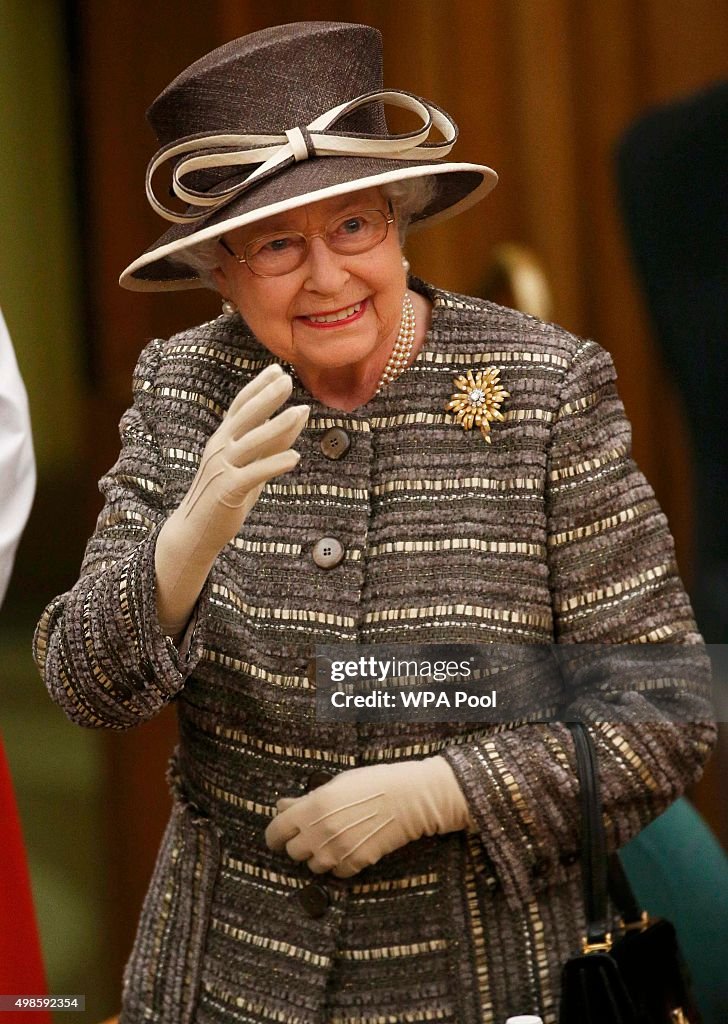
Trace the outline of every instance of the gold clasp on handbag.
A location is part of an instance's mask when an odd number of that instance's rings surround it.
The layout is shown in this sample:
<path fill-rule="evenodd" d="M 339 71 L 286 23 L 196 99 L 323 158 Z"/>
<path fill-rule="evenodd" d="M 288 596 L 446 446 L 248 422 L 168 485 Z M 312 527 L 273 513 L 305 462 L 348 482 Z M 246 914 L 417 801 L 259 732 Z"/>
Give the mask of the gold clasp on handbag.
<path fill-rule="evenodd" d="M 585 954 L 595 952 L 610 952 L 612 945 L 612 936 L 610 932 L 606 932 L 603 941 L 590 943 L 587 936 L 582 936 L 582 953 Z"/>
<path fill-rule="evenodd" d="M 619 924 L 621 930 L 625 932 L 636 931 L 644 931 L 650 924 L 650 918 L 647 911 L 643 909 L 640 919 L 626 924 L 621 918 Z"/>

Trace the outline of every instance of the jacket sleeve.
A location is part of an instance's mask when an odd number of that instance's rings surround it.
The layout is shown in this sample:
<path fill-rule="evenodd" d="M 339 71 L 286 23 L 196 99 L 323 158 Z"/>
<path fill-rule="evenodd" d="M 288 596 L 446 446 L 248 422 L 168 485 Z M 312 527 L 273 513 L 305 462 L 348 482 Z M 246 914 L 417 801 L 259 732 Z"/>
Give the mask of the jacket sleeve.
<path fill-rule="evenodd" d="M 59 704 L 71 720 L 88 727 L 127 728 L 153 716 L 178 693 L 200 656 L 189 636 L 179 651 L 160 629 L 156 612 L 154 553 L 157 534 L 165 517 L 162 456 L 152 428 L 151 406 L 154 401 L 154 382 L 163 342 L 153 340 L 142 353 L 134 374 L 134 405 L 124 413 L 120 425 L 122 448 L 117 462 L 101 480 L 99 487 L 105 502 L 85 552 L 79 579 L 72 589 L 51 602 L 42 615 L 34 636 L 34 656 L 53 700 Z"/>
<path fill-rule="evenodd" d="M 548 561 L 555 639 L 558 654 L 568 695 L 560 721 L 586 720 L 598 748 L 605 822 L 611 850 L 620 847 L 669 806 L 700 774 L 716 738 L 709 697 L 709 662 L 678 574 L 672 539 L 651 488 L 631 457 L 631 431 L 615 386 L 616 376 L 610 356 L 593 342 L 582 342 L 564 378 L 559 411 L 555 420 L 548 457 L 545 498 L 548 528 Z M 524 725 L 485 735 L 481 740 L 443 750 L 469 802 L 476 829 L 509 900 L 529 900 L 539 879 L 552 879 L 574 860 L 579 846 L 578 790 L 573 742 L 565 724 Z"/>

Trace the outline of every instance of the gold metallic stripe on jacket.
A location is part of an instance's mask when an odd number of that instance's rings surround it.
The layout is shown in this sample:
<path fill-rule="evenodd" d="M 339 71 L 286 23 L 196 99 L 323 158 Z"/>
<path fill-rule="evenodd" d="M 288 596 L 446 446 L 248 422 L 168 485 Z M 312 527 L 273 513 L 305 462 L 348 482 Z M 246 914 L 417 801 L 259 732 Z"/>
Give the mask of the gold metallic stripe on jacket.
<path fill-rule="evenodd" d="M 238 536 L 230 542 L 233 547 L 253 554 L 270 555 L 281 555 L 298 557 L 305 552 L 302 544 L 291 544 L 280 542 L 270 542 L 254 541 Z M 350 561 L 360 561 L 362 557 L 362 552 L 360 548 L 351 547 L 346 550 L 344 558 Z"/>
<path fill-rule="evenodd" d="M 550 748 L 550 755 L 561 767 L 567 774 L 571 772 L 570 762 L 565 748 L 558 734 L 552 730 L 549 730 L 541 733 L 546 746 Z M 568 741 L 569 745 L 572 746 L 571 737 L 569 734 Z"/>
<path fill-rule="evenodd" d="M 390 626 L 381 625 L 364 634 L 362 641 L 369 643 L 382 642 L 391 634 L 392 642 L 402 642 L 404 636 L 408 635 L 417 638 L 424 632 L 435 627 L 462 627 L 462 620 L 455 618 L 443 618 L 436 621 L 421 620 L 411 623 L 394 621 Z M 549 615 L 548 624 L 540 629 L 516 626 L 515 624 L 501 624 L 491 620 L 476 620 L 472 622 L 473 627 L 479 629 L 488 641 L 493 634 L 512 638 L 517 635 L 526 642 L 536 639 L 538 643 L 552 640 L 552 621 Z"/>
<path fill-rule="evenodd" d="M 165 353 L 169 356 L 175 356 L 179 354 L 186 356 L 191 355 L 198 356 L 239 368 L 257 371 L 262 369 L 270 363 L 270 359 L 266 358 L 260 359 L 251 359 L 236 355 L 214 346 L 183 344 L 165 347 Z"/>
<path fill-rule="evenodd" d="M 538 493 L 543 491 L 543 480 L 539 477 L 531 477 L 499 479 L 478 477 L 455 478 L 393 479 L 372 488 L 372 495 L 377 496 L 394 491 L 436 491 L 478 489 L 476 490 L 507 492 L 511 490 L 524 490 Z"/>
<path fill-rule="evenodd" d="M 513 421 L 518 422 L 533 420 L 540 420 L 547 423 L 553 422 L 555 418 L 555 412 L 537 407 L 532 408 L 516 409 L 506 409 L 503 414 L 505 422 Z"/>
<path fill-rule="evenodd" d="M 531 954 L 529 958 L 531 965 L 535 965 L 538 989 L 544 1003 L 543 1010 L 550 1010 L 552 993 L 548 957 L 548 950 L 546 945 L 544 924 L 538 902 L 534 900 L 528 904 L 527 909 L 530 927 L 526 932 L 526 940 L 531 948 Z"/>
<path fill-rule="evenodd" d="M 138 529 L 143 529 L 148 532 L 154 529 L 156 524 L 152 519 L 135 510 L 127 509 L 114 510 L 99 520 L 97 528 L 102 530 L 111 529 L 122 524 Z"/>
<path fill-rule="evenodd" d="M 322 613 L 310 609 L 263 607 L 255 606 L 243 601 L 226 587 L 220 584 L 213 583 L 211 589 L 213 594 L 219 596 L 224 602 L 247 615 L 254 618 L 282 620 L 287 621 L 299 621 L 353 628 L 357 622 L 353 617 L 337 615 L 333 613 Z"/>
<path fill-rule="evenodd" d="M 579 362 L 585 354 L 589 355 L 593 350 L 598 349 L 598 345 L 592 340 L 587 338 L 588 339 L 578 339 L 582 342 L 578 346 L 574 354 L 571 366 L 578 367 Z"/>
<path fill-rule="evenodd" d="M 431 364 L 437 367 L 444 366 L 446 374 L 450 372 L 450 364 L 473 366 L 479 362 L 488 363 L 509 363 L 515 366 L 519 364 L 538 365 L 546 369 L 557 368 L 562 371 L 568 367 L 570 361 L 556 353 L 521 350 L 491 350 L 478 353 L 440 352 L 425 351 L 420 353 L 417 361 Z"/>
<path fill-rule="evenodd" d="M 205 660 L 265 681 L 273 685 L 289 688 L 295 688 L 306 689 L 311 688 L 312 684 L 307 677 L 302 676 L 272 673 L 250 662 L 239 659 L 208 647 L 203 647 L 201 657 Z"/>
<path fill-rule="evenodd" d="M 565 402 L 559 410 L 558 419 L 562 420 L 567 417 L 581 413 L 599 403 L 603 399 L 606 385 L 593 392 L 580 398 L 573 402 Z"/>
<path fill-rule="evenodd" d="M 590 605 L 586 604 L 572 611 L 558 613 L 561 627 L 569 626 L 575 629 L 575 624 L 582 620 L 598 615 L 605 618 L 607 613 L 620 613 L 625 620 L 625 627 L 628 626 L 627 617 L 629 613 L 626 607 L 651 592 L 657 592 L 663 587 L 659 581 L 646 582 L 632 590 L 626 591 L 618 596 L 596 602 Z M 631 639 L 623 638 L 621 642 L 635 642 Z"/>
<path fill-rule="evenodd" d="M 330 1024 L 419 1024 L 423 1021 L 427 1021 L 433 1024 L 455 1024 L 452 1010 L 446 1007 L 435 1007 L 412 1011 L 399 1011 L 395 1014 L 357 1015 L 353 1016 L 349 1014 L 344 1015 L 334 1014 L 330 1020 Z"/>
<path fill-rule="evenodd" d="M 624 736 L 619 733 L 616 727 L 608 723 L 596 722 L 592 726 L 602 733 L 613 747 L 618 751 L 620 756 L 627 766 L 637 773 L 646 786 L 654 793 L 659 793 L 661 788 L 642 759 L 631 746 Z"/>
<path fill-rule="evenodd" d="M 161 493 L 163 489 L 160 484 L 147 478 L 128 474 L 120 474 L 114 477 L 115 485 L 125 484 L 134 489 L 143 490 L 155 493 Z"/>
<path fill-rule="evenodd" d="M 424 606 L 407 608 L 397 607 L 367 613 L 364 618 L 366 624 L 404 619 L 439 618 L 446 616 L 464 616 L 534 626 L 546 627 L 551 625 L 551 616 L 546 614 L 539 615 L 508 609 L 491 608 L 477 605 L 456 604 L 452 605 Z"/>
<path fill-rule="evenodd" d="M 476 865 L 482 878 L 487 872 L 482 852 L 483 848 L 481 840 L 471 833 L 466 833 L 467 850 L 468 854 L 464 868 L 464 885 L 471 942 L 474 953 L 473 961 L 475 968 L 479 999 L 482 1012 L 481 1024 L 493 1024 L 494 1019 L 489 970 L 489 960 L 485 946 L 482 917 L 478 899 L 475 872 Z"/>
<path fill-rule="evenodd" d="M 104 572 L 109 568 L 114 566 L 118 562 L 119 558 L 100 558 L 100 559 L 87 562 L 85 566 L 86 571 L 98 573 Z"/>
<path fill-rule="evenodd" d="M 427 424 L 437 424 L 444 425 L 448 422 L 442 413 L 421 412 L 401 414 L 394 416 L 371 417 L 370 422 L 372 426 L 378 428 L 386 428 L 394 426 L 426 423 Z"/>
<path fill-rule="evenodd" d="M 371 433 L 371 428 L 370 423 L 365 420 L 357 420 L 346 418 L 317 417 L 315 416 L 310 418 L 305 429 L 306 431 L 314 429 L 328 429 L 337 427 L 354 432 Z"/>
<path fill-rule="evenodd" d="M 163 454 L 167 460 L 177 464 L 187 464 L 190 468 L 194 469 L 199 465 L 201 458 L 201 453 L 177 448 L 163 448 Z"/>
<path fill-rule="evenodd" d="M 160 397 L 172 398 L 198 405 L 215 413 L 222 418 L 226 411 L 226 408 L 207 396 L 199 392 L 189 391 L 183 389 L 170 387 L 159 387 L 153 389 L 156 395 Z"/>
<path fill-rule="evenodd" d="M 380 428 L 388 428 L 396 426 L 419 424 L 427 424 L 450 425 L 454 420 L 452 414 L 437 414 L 426 412 L 417 412 L 384 417 L 372 417 L 370 421 L 373 427 Z M 526 409 L 510 409 L 503 412 L 504 421 L 516 421 L 541 420 L 545 422 L 550 422 L 556 417 L 553 412 L 539 408 L 530 408 Z"/>
<path fill-rule="evenodd" d="M 585 538 L 615 527 L 636 519 L 647 512 L 655 509 L 655 500 L 645 500 L 615 514 L 586 525 L 552 534 L 547 540 L 547 544 L 552 548 L 562 544 Z"/>
<path fill-rule="evenodd" d="M 572 497 L 564 500 L 570 500 L 576 504 L 583 500 L 580 496 L 587 489 L 591 491 L 598 486 L 606 488 L 614 484 L 609 478 L 616 477 L 617 481 L 621 481 L 628 466 L 622 460 L 608 463 L 593 472 L 586 478 L 554 482 L 550 488 L 550 494 L 559 500 L 563 500 L 562 495 L 569 492 L 575 492 Z"/>
<path fill-rule="evenodd" d="M 399 552 L 420 552 L 454 550 L 477 550 L 485 552 L 501 554 L 520 554 L 536 557 L 544 557 L 546 550 L 545 545 L 525 542 L 488 541 L 477 538 L 469 538 L 455 537 L 438 540 L 408 541 L 401 541 L 391 542 L 375 545 L 367 549 L 367 554 L 372 557 Z"/>
<path fill-rule="evenodd" d="M 241 1018 L 235 1015 L 230 1018 L 231 1022 L 240 1021 L 263 1021 L 267 1024 L 303 1024 L 304 1020 L 299 1013 L 292 1014 L 274 1009 L 268 1003 L 254 1002 L 237 995 L 212 980 L 212 976 L 207 971 L 202 980 L 202 986 L 207 999 L 213 1001 L 214 1006 L 224 1011 L 230 1007 L 234 1007 L 254 1016 Z"/>
<path fill-rule="evenodd" d="M 221 862 L 224 869 L 233 871 L 266 882 L 272 883 L 272 888 L 282 885 L 293 890 L 299 890 L 309 883 L 300 878 L 272 871 L 256 864 L 238 859 L 223 850 Z"/>
<path fill-rule="evenodd" d="M 149 430 L 145 429 L 143 421 L 139 417 L 131 418 L 130 416 L 131 410 L 129 410 L 129 418 L 123 417 L 120 425 L 121 431 L 121 440 L 125 443 L 127 438 L 146 446 L 156 453 L 157 447 L 155 439 L 153 435 Z M 148 391 L 150 387 L 146 387 L 141 390 Z M 144 382 L 148 385 L 150 382 Z"/>
<path fill-rule="evenodd" d="M 460 298 L 457 299 L 438 295 L 435 299 L 433 304 L 435 308 L 446 308 L 477 312 L 482 312 L 482 307 L 466 301 Z"/>
<path fill-rule="evenodd" d="M 87 622 L 84 620 L 84 644 L 89 660 L 89 664 L 95 682 L 99 684 L 103 689 L 112 694 L 114 690 L 113 682 L 106 674 L 97 662 L 94 651 L 91 637 L 89 633 Z"/>
<path fill-rule="evenodd" d="M 84 720 L 90 725 L 96 727 L 102 726 L 106 724 L 102 719 L 93 713 L 93 710 L 84 703 L 83 704 L 76 693 L 75 687 L 71 682 L 65 667 L 67 663 L 67 656 L 64 654 L 64 664 L 59 665 L 58 672 L 59 680 L 69 702 L 73 699 L 76 709 Z"/>
<path fill-rule="evenodd" d="M 318 498 L 342 498 L 351 500 L 366 501 L 369 493 L 367 489 L 346 487 L 329 484 L 278 484 L 266 483 L 264 494 Z"/>
<path fill-rule="evenodd" d="M 233 793 L 215 785 L 207 780 L 201 780 L 201 786 L 206 792 L 232 806 L 262 816 L 271 818 L 275 816 L 276 810 L 275 806 L 261 804 L 256 801 L 247 799 L 237 793 Z"/>
<path fill-rule="evenodd" d="M 381 892 L 390 892 L 405 889 L 436 885 L 439 880 L 438 872 L 428 872 L 427 874 L 406 876 L 395 879 L 388 879 L 370 883 L 353 883 L 350 888 L 350 893 L 365 895 Z"/>
<path fill-rule="evenodd" d="M 170 917 L 180 894 L 176 891 L 177 887 L 176 874 L 170 871 L 158 904 L 159 910 L 153 919 L 149 920 L 151 953 L 150 964 L 160 964 L 168 961 L 169 953 L 165 953 L 170 941 Z M 185 852 L 183 842 L 176 840 L 169 852 L 169 859 L 172 864 L 176 864 Z M 155 977 L 151 980 L 156 985 L 160 979 Z"/>
<path fill-rule="evenodd" d="M 300 556 L 304 547 L 300 544 L 291 544 L 279 542 L 269 542 L 255 541 L 236 536 L 230 543 L 235 548 L 255 554 Z"/>
<path fill-rule="evenodd" d="M 129 584 L 129 578 L 130 564 L 123 565 L 118 581 L 119 599 L 119 607 L 125 627 L 129 636 L 136 637 L 135 621 L 129 605 L 129 591 L 134 589 Z M 93 640 L 91 628 L 84 628 L 89 641 Z M 90 613 L 86 625 L 87 627 L 90 620 Z M 90 598 L 93 591 L 91 591 L 88 596 Z M 138 651 L 141 657 L 142 652 Z"/>
<path fill-rule="evenodd" d="M 433 752 L 438 752 L 449 746 L 459 745 L 466 745 L 472 742 L 479 742 L 485 738 L 481 728 L 476 731 L 461 733 L 454 737 L 443 737 L 424 742 L 395 747 L 377 746 L 375 750 L 363 750 L 360 756 L 363 762 L 377 762 L 406 759 L 418 755 L 428 755 Z"/>
<path fill-rule="evenodd" d="M 211 916 L 211 924 L 213 928 L 238 942 L 243 943 L 310 963 L 318 967 L 328 968 L 332 961 L 331 957 L 319 955 L 309 950 L 279 940 L 253 933 Z"/>
<path fill-rule="evenodd" d="M 519 785 L 506 763 L 494 740 L 489 740 L 481 744 L 478 754 L 482 761 L 481 752 L 486 755 L 497 773 L 497 779 L 503 784 L 499 787 L 502 791 L 504 786 L 522 824 L 527 831 L 533 829 L 535 824 L 534 819 L 523 796 Z"/>
<path fill-rule="evenodd" d="M 292 746 L 282 746 L 278 744 L 269 743 L 236 729 L 226 727 L 216 723 L 213 728 L 214 734 L 242 745 L 276 755 L 322 763 L 337 764 L 347 767 L 356 767 L 356 759 L 354 755 L 341 754 L 325 750 Z"/>
<path fill-rule="evenodd" d="M 337 954 L 344 959 L 353 960 L 385 960 L 390 958 L 415 956 L 447 950 L 449 944 L 443 939 L 434 939 L 425 942 L 391 946 L 353 949 L 341 948 Z"/>
<path fill-rule="evenodd" d="M 56 616 L 56 611 L 64 606 L 64 602 L 60 597 L 56 597 L 47 607 L 40 618 L 36 633 L 34 643 L 35 644 L 34 653 L 40 671 L 45 677 L 46 669 L 46 663 L 48 655 L 48 646 L 49 630 L 51 622 L 55 622 Z"/>
<path fill-rule="evenodd" d="M 691 620 L 680 620 L 669 626 L 661 626 L 654 629 L 635 638 L 635 643 L 650 643 L 663 641 L 679 632 L 685 631 L 693 633 L 695 628 L 695 623 Z"/>
<path fill-rule="evenodd" d="M 557 481 L 569 478 L 575 478 L 606 466 L 610 466 L 622 459 L 629 453 L 626 445 L 622 444 L 610 450 L 600 457 L 589 459 L 554 470 L 549 473 L 549 480 Z"/>
<path fill-rule="evenodd" d="M 558 612 L 571 611 L 579 607 L 596 603 L 623 595 L 627 595 L 643 586 L 645 583 L 657 581 L 670 575 L 673 567 L 668 562 L 663 564 L 647 569 L 634 576 L 591 591 L 554 601 L 555 607 Z"/>

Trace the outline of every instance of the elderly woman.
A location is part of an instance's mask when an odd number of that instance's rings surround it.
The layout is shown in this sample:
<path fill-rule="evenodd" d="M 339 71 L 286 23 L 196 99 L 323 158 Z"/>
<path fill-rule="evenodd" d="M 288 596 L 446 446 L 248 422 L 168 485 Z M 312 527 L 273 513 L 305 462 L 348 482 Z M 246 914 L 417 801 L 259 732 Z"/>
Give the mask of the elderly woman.
<path fill-rule="evenodd" d="M 369 1024 L 379 1022 L 502 1023 L 510 1012 L 534 1012 L 556 1020 L 560 963 L 577 949 L 583 920 L 576 852 L 579 842 L 574 753 L 566 726 L 555 724 L 357 723 L 317 720 L 311 658 L 320 643 L 699 643 L 664 518 L 630 455 L 630 435 L 606 352 L 552 325 L 408 278 L 400 247 L 408 221 L 431 221 L 465 208 L 491 189 L 496 175 L 484 166 L 445 162 L 456 131 L 442 110 L 403 92 L 382 91 L 380 36 L 365 25 L 306 23 L 265 30 L 224 45 L 188 68 L 157 99 L 148 114 L 163 146 L 149 167 L 148 196 L 173 227 L 121 277 L 133 290 L 215 286 L 225 302 L 218 319 L 147 346 L 136 369 L 134 406 L 122 417 L 122 454 L 100 484 L 106 500 L 75 588 L 49 605 L 37 630 L 36 655 L 52 696 L 73 720 L 90 727 L 131 728 L 175 700 L 181 736 L 170 774 L 175 800 L 125 975 L 122 1022 Z M 609 844 L 623 844 L 699 775 L 714 736 L 702 695 L 662 691 L 660 678 L 632 691 L 622 670 L 615 673 L 608 704 L 572 685 L 570 700 L 591 725 L 600 756 Z M 424 129 L 393 136 L 383 118 L 384 101 L 420 114 Z M 170 161 L 178 212 L 156 198 L 157 169 Z M 433 124 L 445 141 L 426 141 Z"/>

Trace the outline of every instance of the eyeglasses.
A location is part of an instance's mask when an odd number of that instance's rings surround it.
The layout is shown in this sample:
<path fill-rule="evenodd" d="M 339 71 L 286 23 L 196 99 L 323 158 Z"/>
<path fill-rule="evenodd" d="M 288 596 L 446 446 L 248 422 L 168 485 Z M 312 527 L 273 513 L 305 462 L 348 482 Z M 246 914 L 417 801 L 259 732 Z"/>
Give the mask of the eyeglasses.
<path fill-rule="evenodd" d="M 367 252 L 383 242 L 388 233 L 388 226 L 394 222 L 394 213 L 390 202 L 388 215 L 379 210 L 367 210 L 348 214 L 335 218 L 326 225 L 323 231 L 308 235 L 293 231 L 282 231 L 260 236 L 247 243 L 241 256 L 234 252 L 222 237 L 219 243 L 241 264 L 246 264 L 252 273 L 262 277 L 274 277 L 288 274 L 302 265 L 307 258 L 311 239 L 321 237 L 331 251 L 343 255 L 354 255 Z"/>

